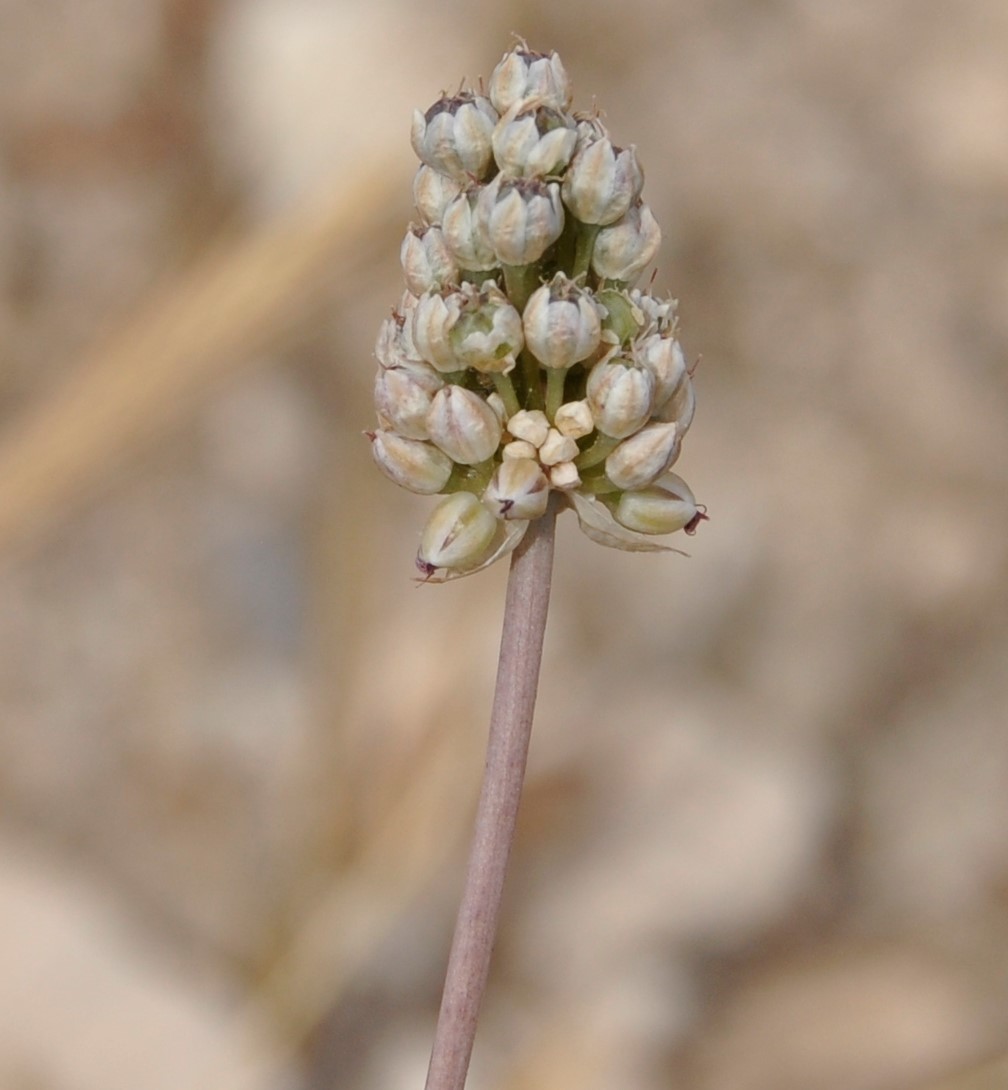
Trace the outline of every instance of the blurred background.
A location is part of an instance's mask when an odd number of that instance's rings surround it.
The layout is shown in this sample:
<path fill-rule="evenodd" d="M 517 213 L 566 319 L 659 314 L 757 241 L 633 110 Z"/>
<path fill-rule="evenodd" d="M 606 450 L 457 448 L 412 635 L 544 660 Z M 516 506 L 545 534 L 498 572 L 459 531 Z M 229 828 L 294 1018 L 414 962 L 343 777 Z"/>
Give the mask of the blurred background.
<path fill-rule="evenodd" d="M 986 1090 L 1008 1087 L 1008 443 L 1008 7 L 1000 0 L 584 2 L 411 5 L 310 0 L 1 0 L 0 10 L 0 906 L 0 1087 L 9 1090 L 410 1090 L 422 1086 L 482 762 L 507 565 L 445 587 L 414 588 L 412 558 L 429 501 L 397 490 L 374 469 L 361 431 L 372 423 L 373 335 L 401 291 L 397 249 L 411 215 L 410 111 L 491 70 L 516 33 L 564 58 L 580 109 L 598 102 L 618 143 L 636 143 L 664 240 L 655 288 L 678 296 L 686 354 L 700 355 L 698 416 L 678 467 L 711 512 L 685 559 L 604 551 L 561 519 L 554 595 L 526 797 L 470 1086 L 476 1090 Z"/>

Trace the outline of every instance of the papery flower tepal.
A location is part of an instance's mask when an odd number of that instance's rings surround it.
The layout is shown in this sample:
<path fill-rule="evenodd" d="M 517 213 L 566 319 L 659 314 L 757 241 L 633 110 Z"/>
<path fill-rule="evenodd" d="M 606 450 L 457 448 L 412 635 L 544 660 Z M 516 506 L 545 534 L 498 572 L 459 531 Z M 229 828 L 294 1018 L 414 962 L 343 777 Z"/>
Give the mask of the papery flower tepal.
<path fill-rule="evenodd" d="M 573 113 L 570 81 L 557 53 L 538 53 L 522 42 L 500 60 L 486 84 L 444 95 L 426 110 L 414 112 L 410 141 L 421 162 L 412 185 L 418 216 L 402 243 L 401 256 L 408 292 L 380 331 L 376 348 L 380 368 L 374 391 L 380 427 L 371 433 L 374 458 L 385 474 L 408 490 L 448 495 L 424 532 L 419 561 L 425 581 L 437 582 L 478 571 L 516 547 L 525 525 L 560 507 L 574 508 L 582 529 L 595 541 L 630 551 L 669 548 L 658 538 L 678 530 L 693 531 L 705 515 L 682 479 L 672 474 L 696 408 L 692 375 L 678 339 L 675 303 L 634 285 L 656 256 L 662 233 L 642 194 L 644 175 L 635 146 L 612 140 L 597 111 Z"/>

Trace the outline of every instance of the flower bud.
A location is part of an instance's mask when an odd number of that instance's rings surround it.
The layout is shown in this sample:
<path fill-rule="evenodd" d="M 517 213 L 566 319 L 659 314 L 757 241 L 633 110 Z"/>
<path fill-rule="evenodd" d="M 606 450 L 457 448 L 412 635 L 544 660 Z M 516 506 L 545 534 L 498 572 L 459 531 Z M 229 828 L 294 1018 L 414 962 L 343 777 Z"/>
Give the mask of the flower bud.
<path fill-rule="evenodd" d="M 550 467 L 549 474 L 552 487 L 562 491 L 570 491 L 579 487 L 582 482 L 577 468 L 573 461 L 565 461 Z"/>
<path fill-rule="evenodd" d="M 605 473 L 609 480 L 620 489 L 638 489 L 653 482 L 672 465 L 679 453 L 681 443 L 674 423 L 649 423 L 625 440 L 606 458 Z"/>
<path fill-rule="evenodd" d="M 462 192 L 462 184 L 457 180 L 439 172 L 425 164 L 421 164 L 416 173 L 413 183 L 413 195 L 416 208 L 426 224 L 433 226 L 441 226 L 443 214 L 448 204 Z"/>
<path fill-rule="evenodd" d="M 614 513 L 617 521 L 629 529 L 646 534 L 667 534 L 682 529 L 692 532 L 698 522 L 706 517 L 705 513 L 696 503 L 693 494 L 682 479 L 671 473 L 666 475 L 656 484 L 640 490 L 626 492 L 621 496 Z"/>
<path fill-rule="evenodd" d="M 420 355 L 413 340 L 412 331 L 416 300 L 410 293 L 405 293 L 399 309 L 381 323 L 375 346 L 375 354 L 381 367 L 392 367 L 405 365 L 412 361 L 420 361 Z"/>
<path fill-rule="evenodd" d="M 564 215 L 558 183 L 547 183 L 535 178 L 511 179 L 499 175 L 481 191 L 478 214 L 486 226 L 487 234 L 499 261 L 509 266 L 523 266 L 537 262 L 563 232 Z"/>
<path fill-rule="evenodd" d="M 517 101 L 500 120 L 495 127 L 492 138 L 494 157 L 501 171 L 511 177 L 543 177 L 560 173 L 565 169 L 573 154 L 577 138 L 576 131 L 563 113 L 536 100 Z"/>
<path fill-rule="evenodd" d="M 464 365 L 485 373 L 508 373 L 515 367 L 516 359 L 524 344 L 521 315 L 493 281 L 487 281 L 480 291 L 468 285 L 462 293 L 464 298 L 461 313 L 449 335 L 454 355 Z"/>
<path fill-rule="evenodd" d="M 543 465 L 550 466 L 573 460 L 579 453 L 577 443 L 572 438 L 562 435 L 555 427 L 550 429 L 546 439 L 539 448 L 538 455 Z"/>
<path fill-rule="evenodd" d="M 435 291 L 458 281 L 458 268 L 439 227 L 411 227 L 402 243 L 400 256 L 407 286 L 412 293 L 418 296 L 428 291 Z"/>
<path fill-rule="evenodd" d="M 532 51 L 523 45 L 505 54 L 494 69 L 489 81 L 488 94 L 496 110 L 502 115 L 517 102 L 530 98 L 537 98 L 559 110 L 564 110 L 570 105 L 571 95 L 569 80 L 559 56 L 553 51 L 546 55 Z"/>
<path fill-rule="evenodd" d="M 395 483 L 413 492 L 424 494 L 439 493 L 447 483 L 453 468 L 452 460 L 431 444 L 383 430 L 367 434 L 372 443 L 372 455 L 379 468 Z"/>
<path fill-rule="evenodd" d="M 463 182 L 472 178 L 483 180 L 492 166 L 491 135 L 499 117 L 489 100 L 472 92 L 463 91 L 454 96 L 444 96 L 424 113 L 414 110 L 411 134 L 412 147 L 423 163 L 440 172 Z"/>
<path fill-rule="evenodd" d="M 514 438 L 529 442 L 534 448 L 538 448 L 545 440 L 550 430 L 550 425 L 545 413 L 540 410 L 520 410 L 507 421 L 507 430 Z"/>
<path fill-rule="evenodd" d="M 485 221 L 476 213 L 482 187 L 473 186 L 452 200 L 444 210 L 442 226 L 446 243 L 461 269 L 474 272 L 486 272 L 498 267 L 497 257 L 490 242 Z"/>
<path fill-rule="evenodd" d="M 503 459 L 528 459 L 537 460 L 538 456 L 538 448 L 526 440 L 518 440 L 516 439 L 504 445 L 501 449 L 501 455 Z"/>
<path fill-rule="evenodd" d="M 634 351 L 635 358 L 655 376 L 655 409 L 660 409 L 669 399 L 687 376 L 685 359 L 679 342 L 672 337 L 653 334 L 637 344 Z"/>
<path fill-rule="evenodd" d="M 426 417 L 434 393 L 445 384 L 434 369 L 422 362 L 411 362 L 406 365 L 382 369 L 376 374 L 374 392 L 375 407 L 381 421 L 400 434 L 409 438 L 425 440 L 429 438 L 426 422 Z"/>
<path fill-rule="evenodd" d="M 638 430 L 648 419 L 652 411 L 654 392 L 654 377 L 650 372 L 622 356 L 598 362 L 592 369 L 587 380 L 586 398 L 597 428 L 602 433 L 616 439 L 626 438 Z"/>
<path fill-rule="evenodd" d="M 644 179 L 634 148 L 622 149 L 616 148 L 607 137 L 583 143 L 573 158 L 562 182 L 562 195 L 564 202 L 577 219 L 584 223 L 603 226 L 614 223 L 627 213 L 632 203 L 640 195 Z"/>
<path fill-rule="evenodd" d="M 657 253 L 661 239 L 661 231 L 648 206 L 638 200 L 621 219 L 609 226 L 603 227 L 596 238 L 591 262 L 593 270 L 600 278 L 633 283 Z"/>
<path fill-rule="evenodd" d="M 498 448 L 502 433 L 501 421 L 484 399 L 477 394 L 458 385 L 447 385 L 433 396 L 426 420 L 428 432 L 432 441 L 455 462 L 465 465 L 475 465 L 491 458 Z"/>
<path fill-rule="evenodd" d="M 548 368 L 566 369 L 592 355 L 599 346 L 601 333 L 600 315 L 590 292 L 584 290 L 562 273 L 556 274 L 551 282 L 535 290 L 527 302 L 523 316 L 526 343 L 541 364 Z"/>
<path fill-rule="evenodd" d="M 586 400 L 565 403 L 560 406 L 555 413 L 554 424 L 560 434 L 576 440 L 588 435 L 594 430 L 595 425 L 590 408 Z"/>
<path fill-rule="evenodd" d="M 549 498 L 549 483 L 538 462 L 531 458 L 505 459 L 493 475 L 484 495 L 484 501 L 503 519 L 536 519 L 545 513 Z"/>
<path fill-rule="evenodd" d="M 657 420 L 676 423 L 680 436 L 684 436 L 691 425 L 695 411 L 696 405 L 695 388 L 691 378 L 687 372 L 671 395 L 665 402 L 656 409 L 653 417 Z"/>
<path fill-rule="evenodd" d="M 464 297 L 457 291 L 444 295 L 433 292 L 426 292 L 417 302 L 414 312 L 413 327 L 413 340 L 417 351 L 421 358 L 443 372 L 460 371 L 461 365 L 455 356 L 450 337 L 451 332 L 460 315 Z"/>
<path fill-rule="evenodd" d="M 446 496 L 433 511 L 422 532 L 416 565 L 426 576 L 441 568 L 467 568 L 475 565 L 490 546 L 497 529 L 497 520 L 487 507 L 472 493 L 463 491 Z"/>

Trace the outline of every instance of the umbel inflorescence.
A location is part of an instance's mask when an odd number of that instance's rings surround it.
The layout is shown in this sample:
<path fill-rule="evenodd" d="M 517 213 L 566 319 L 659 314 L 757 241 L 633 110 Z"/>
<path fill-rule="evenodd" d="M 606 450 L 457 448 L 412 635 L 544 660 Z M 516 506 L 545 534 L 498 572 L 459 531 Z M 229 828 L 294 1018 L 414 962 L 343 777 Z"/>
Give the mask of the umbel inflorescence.
<path fill-rule="evenodd" d="M 569 80 L 558 55 L 533 53 L 523 43 L 501 58 L 485 91 L 462 90 L 413 115 L 412 144 L 421 162 L 412 187 L 420 222 L 411 226 L 400 249 L 407 291 L 378 334 L 375 402 L 380 427 L 369 435 L 376 464 L 396 483 L 416 493 L 444 495 L 422 532 L 416 564 L 425 578 L 438 581 L 479 571 L 516 548 L 531 520 L 544 516 L 553 492 L 574 508 L 583 532 L 601 544 L 640 552 L 670 548 L 655 537 L 682 529 L 691 534 L 705 514 L 683 480 L 671 471 L 696 408 L 692 377 L 676 335 L 675 300 L 661 300 L 633 286 L 658 251 L 661 230 L 641 196 L 644 176 L 634 148 L 615 146 L 598 115 L 572 112 Z"/>

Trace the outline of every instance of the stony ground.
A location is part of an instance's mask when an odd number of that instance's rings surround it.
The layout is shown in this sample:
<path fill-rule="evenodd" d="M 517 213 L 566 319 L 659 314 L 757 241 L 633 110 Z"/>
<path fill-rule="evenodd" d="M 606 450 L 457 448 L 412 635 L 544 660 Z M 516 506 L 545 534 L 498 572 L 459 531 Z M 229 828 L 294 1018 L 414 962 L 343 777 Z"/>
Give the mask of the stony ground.
<path fill-rule="evenodd" d="M 0 1083 L 7 1090 L 410 1090 L 421 1087 L 481 760 L 505 571 L 416 591 L 410 563 L 428 501 L 398 491 L 375 472 L 367 452 L 374 330 L 399 293 L 398 244 L 410 215 L 409 111 L 491 68 L 517 31 L 563 55 L 582 107 L 598 101 L 617 140 L 637 145 L 665 240 L 656 283 L 679 297 L 686 350 L 698 356 L 700 408 L 680 465 L 711 515 L 683 560 L 602 551 L 564 524 L 530 777 L 471 1090 L 994 1090 L 1008 1085 L 1008 442 L 1008 9 L 1001 0 L 854 2 L 619 3 L 359 5 L 296 0 L 5 0 L 0 20 Z"/>

